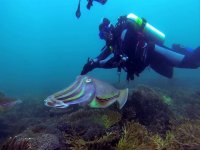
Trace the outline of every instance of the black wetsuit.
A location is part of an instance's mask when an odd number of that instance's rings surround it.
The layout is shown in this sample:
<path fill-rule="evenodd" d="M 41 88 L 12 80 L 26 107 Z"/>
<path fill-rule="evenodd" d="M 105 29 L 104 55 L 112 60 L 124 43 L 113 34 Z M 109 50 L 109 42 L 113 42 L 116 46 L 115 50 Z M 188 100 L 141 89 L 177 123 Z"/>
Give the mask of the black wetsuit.
<path fill-rule="evenodd" d="M 200 51 L 198 48 L 195 53 L 191 52 L 186 55 L 173 51 L 173 50 L 162 45 L 157 45 L 152 41 L 148 39 L 140 32 L 136 31 L 134 27 L 130 22 L 126 21 L 126 17 L 120 17 L 125 20 L 120 21 L 120 18 L 115 27 L 114 36 L 112 43 L 106 43 L 106 45 L 103 49 L 101 54 L 99 56 L 92 60 L 92 63 L 87 63 L 84 67 L 81 74 L 85 74 L 95 68 L 106 68 L 104 69 L 115 68 L 124 69 L 127 73 L 127 80 L 134 80 L 134 75 L 138 76 L 148 65 L 152 68 L 157 72 L 162 75 L 166 77 L 171 78 L 173 74 L 173 67 L 186 68 L 194 68 L 199 67 L 200 63 L 196 64 L 196 60 L 200 61 Z M 192 59 L 195 57 L 195 60 Z"/>

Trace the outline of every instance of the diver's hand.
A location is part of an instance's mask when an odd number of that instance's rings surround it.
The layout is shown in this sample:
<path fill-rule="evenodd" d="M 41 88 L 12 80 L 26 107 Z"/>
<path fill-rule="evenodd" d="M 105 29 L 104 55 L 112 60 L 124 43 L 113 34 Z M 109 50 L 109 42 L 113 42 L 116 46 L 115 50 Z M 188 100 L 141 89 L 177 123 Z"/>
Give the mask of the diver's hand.
<path fill-rule="evenodd" d="M 81 72 L 81 75 L 84 75 L 91 71 L 98 66 L 98 61 L 96 61 L 92 59 L 88 58 L 88 61 L 84 66 Z"/>

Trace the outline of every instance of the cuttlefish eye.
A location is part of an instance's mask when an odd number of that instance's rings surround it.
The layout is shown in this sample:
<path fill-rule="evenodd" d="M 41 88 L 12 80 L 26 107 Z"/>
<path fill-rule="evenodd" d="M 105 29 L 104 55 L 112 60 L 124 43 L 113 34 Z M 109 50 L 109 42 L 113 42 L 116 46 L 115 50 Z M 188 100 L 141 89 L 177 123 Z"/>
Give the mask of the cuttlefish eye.
<path fill-rule="evenodd" d="M 88 78 L 84 81 L 87 83 L 93 82 L 92 81 L 92 79 Z"/>

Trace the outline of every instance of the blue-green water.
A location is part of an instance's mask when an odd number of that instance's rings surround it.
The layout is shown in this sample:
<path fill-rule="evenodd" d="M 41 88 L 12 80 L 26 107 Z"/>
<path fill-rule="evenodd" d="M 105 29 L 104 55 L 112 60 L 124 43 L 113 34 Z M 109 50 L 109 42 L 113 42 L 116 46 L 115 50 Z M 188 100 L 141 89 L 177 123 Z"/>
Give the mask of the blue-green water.
<path fill-rule="evenodd" d="M 83 65 L 88 57 L 96 57 L 105 43 L 98 38 L 98 25 L 103 17 L 108 17 L 114 24 L 118 17 L 132 12 L 142 17 L 146 18 L 148 22 L 166 34 L 166 45 L 170 46 L 174 42 L 183 44 L 194 48 L 200 45 L 200 0 L 186 0 L 182 1 L 166 0 L 151 0 L 145 1 L 131 0 L 108 0 L 107 4 L 103 6 L 95 3 L 89 12 L 86 8 L 86 1 L 82 0 L 81 10 L 82 14 L 80 20 L 76 19 L 75 14 L 78 0 L 63 0 L 59 1 L 51 0 L 0 0 L 0 91 L 19 97 L 38 95 L 48 95 L 69 85 L 81 71 Z M 171 81 L 162 77 L 147 69 L 134 83 L 163 84 L 170 84 L 176 82 L 186 85 L 198 87 L 200 84 L 199 74 L 200 76 L 200 70 L 176 70 L 174 80 Z M 91 73 L 94 77 L 103 79 L 111 83 L 117 82 L 116 69 L 112 70 L 96 70 Z"/>

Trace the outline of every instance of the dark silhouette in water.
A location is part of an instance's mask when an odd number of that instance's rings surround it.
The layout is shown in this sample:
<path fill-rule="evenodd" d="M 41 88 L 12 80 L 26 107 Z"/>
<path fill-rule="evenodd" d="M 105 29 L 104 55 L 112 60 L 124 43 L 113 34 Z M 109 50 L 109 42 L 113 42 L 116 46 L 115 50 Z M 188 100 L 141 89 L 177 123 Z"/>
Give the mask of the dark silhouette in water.
<path fill-rule="evenodd" d="M 23 102 L 21 100 L 17 100 L 13 98 L 5 96 L 4 94 L 0 92 L 0 113 L 4 111 L 8 110 L 14 106 L 21 103 Z"/>
<path fill-rule="evenodd" d="M 166 77 L 171 78 L 173 75 L 173 67 L 184 68 L 198 68 L 200 65 L 200 47 L 186 54 L 179 53 L 172 49 L 167 47 L 163 44 L 165 39 L 165 35 L 161 32 L 152 26 L 144 19 L 137 16 L 133 14 L 128 14 L 130 15 L 120 17 L 117 23 L 114 27 L 106 17 L 103 21 L 99 26 L 99 37 L 104 40 L 105 40 L 106 44 L 102 50 L 101 54 L 94 59 L 89 60 L 84 66 L 81 75 L 87 74 L 87 73 L 95 68 L 101 68 L 108 69 L 113 68 L 117 68 L 120 73 L 122 68 L 127 73 L 127 80 L 134 80 L 134 75 L 138 76 L 147 66 L 149 66 L 158 73 Z"/>
<path fill-rule="evenodd" d="M 79 0 L 78 7 L 76 11 L 76 17 L 79 18 L 80 18 L 81 14 L 80 8 L 80 4 L 81 0 Z"/>
<path fill-rule="evenodd" d="M 86 0 L 88 1 L 87 8 L 88 9 L 92 8 L 90 7 L 93 6 L 93 1 L 95 1 L 102 4 L 103 5 L 108 1 L 106 0 Z"/>
<path fill-rule="evenodd" d="M 108 1 L 106 0 L 86 0 L 88 1 L 87 5 L 87 9 L 90 10 L 90 9 L 93 5 L 93 1 L 95 1 L 103 5 Z M 82 0 L 79 0 L 78 6 L 76 12 L 76 17 L 79 19 L 81 15 L 80 5 L 81 1 Z"/>

